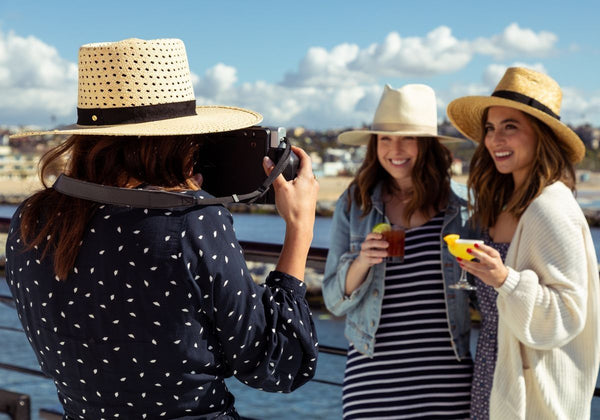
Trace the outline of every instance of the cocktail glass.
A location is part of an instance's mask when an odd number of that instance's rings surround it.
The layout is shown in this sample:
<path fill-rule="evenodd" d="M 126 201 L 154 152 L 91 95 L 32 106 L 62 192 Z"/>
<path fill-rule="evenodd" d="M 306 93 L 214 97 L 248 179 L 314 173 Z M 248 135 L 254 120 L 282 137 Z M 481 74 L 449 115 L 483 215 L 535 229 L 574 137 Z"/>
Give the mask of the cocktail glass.
<path fill-rule="evenodd" d="M 450 253 L 455 256 L 468 261 L 475 259 L 473 255 L 467 252 L 467 249 L 474 248 L 475 244 L 484 244 L 484 241 L 472 239 L 460 239 L 459 235 L 453 234 L 444 236 L 444 240 L 447 242 Z M 457 283 L 455 283 L 449 286 L 450 288 L 464 290 L 476 290 L 476 287 L 467 282 L 466 271 L 462 267 L 460 277 Z"/>

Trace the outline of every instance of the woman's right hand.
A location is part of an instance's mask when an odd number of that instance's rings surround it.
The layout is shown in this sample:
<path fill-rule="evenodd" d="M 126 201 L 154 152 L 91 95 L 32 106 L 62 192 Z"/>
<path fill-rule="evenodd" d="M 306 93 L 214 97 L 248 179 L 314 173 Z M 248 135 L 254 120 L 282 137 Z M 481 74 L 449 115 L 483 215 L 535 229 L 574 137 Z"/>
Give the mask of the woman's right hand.
<path fill-rule="evenodd" d="M 360 253 L 356 259 L 357 263 L 369 268 L 374 265 L 381 263 L 387 255 L 387 248 L 389 245 L 387 241 L 383 239 L 383 235 L 380 233 L 371 233 L 366 236 L 365 240 L 361 245 Z"/>
<path fill-rule="evenodd" d="M 312 233 L 315 217 L 316 204 L 319 185 L 312 171 L 312 165 L 310 157 L 300 148 L 292 146 L 292 151 L 299 157 L 299 165 L 296 178 L 288 181 L 281 174 L 274 180 L 272 185 L 275 192 L 275 204 L 280 215 L 285 221 L 288 228 L 307 228 Z M 263 167 L 268 176 L 275 166 L 270 159 L 266 157 L 263 162 Z"/>
<path fill-rule="evenodd" d="M 365 241 L 362 242 L 359 254 L 349 267 L 346 277 L 345 294 L 349 296 L 363 283 L 371 267 L 382 262 L 387 255 L 387 248 L 390 244 L 383 239 L 383 235 L 379 233 L 375 233 L 371 232 L 366 236 Z"/>

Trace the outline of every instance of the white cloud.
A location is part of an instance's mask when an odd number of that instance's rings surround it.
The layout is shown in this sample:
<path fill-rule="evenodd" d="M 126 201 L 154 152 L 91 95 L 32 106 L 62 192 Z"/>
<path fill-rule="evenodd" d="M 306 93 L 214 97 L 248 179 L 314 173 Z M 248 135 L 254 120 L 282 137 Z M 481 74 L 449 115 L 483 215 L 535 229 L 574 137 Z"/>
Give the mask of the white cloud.
<path fill-rule="evenodd" d="M 218 63 L 213 67 L 206 70 L 204 77 L 200 78 L 194 75 L 193 79 L 194 83 L 194 87 L 196 95 L 212 97 L 216 96 L 221 92 L 230 89 L 237 81 L 237 72 L 236 68 L 226 65 L 222 63 Z"/>
<path fill-rule="evenodd" d="M 530 29 L 520 28 L 517 23 L 513 23 L 506 27 L 502 34 L 496 35 L 489 38 L 479 38 L 472 42 L 472 48 L 474 52 L 484 55 L 489 55 L 498 60 L 519 56 L 529 56 L 538 57 L 545 56 L 551 53 L 558 38 L 555 34 L 545 31 L 541 31 L 537 33 Z"/>
<path fill-rule="evenodd" d="M 396 32 L 389 33 L 382 42 L 362 48 L 355 44 L 343 43 L 328 49 L 316 46 L 309 49 L 299 62 L 296 68 L 288 69 L 280 83 L 261 81 L 239 82 L 241 69 L 225 63 L 218 63 L 192 76 L 198 104 L 219 104 L 246 107 L 262 113 L 265 118 L 264 124 L 287 126 L 303 125 L 309 128 L 340 128 L 370 123 L 385 83 L 403 83 L 435 81 L 435 76 L 442 75 L 461 76 L 460 71 L 475 62 L 473 57 L 480 56 L 477 65 L 488 62 L 479 80 L 436 88 L 438 99 L 438 117 L 444 118 L 446 104 L 454 98 L 467 95 L 489 95 L 497 84 L 511 60 L 524 61 L 552 53 L 557 39 L 553 33 L 520 28 L 515 22 L 496 35 L 472 40 L 456 38 L 449 27 L 441 26 L 420 37 L 402 35 Z M 33 37 L 21 37 L 11 32 L 3 34 L 0 30 L 0 124 L 29 123 L 51 125 L 50 116 L 55 115 L 58 123 L 73 122 L 75 117 L 77 65 L 61 58 L 56 49 Z M 564 111 L 565 119 L 587 117 L 600 121 L 600 94 L 565 89 Z M 517 61 L 511 63 L 546 72 L 544 65 L 540 62 L 529 64 Z"/>
<path fill-rule="evenodd" d="M 350 68 L 368 74 L 385 77 L 425 76 L 429 75 L 453 72 L 465 66 L 473 58 L 466 42 L 457 40 L 451 33 L 451 29 L 445 26 L 441 26 L 428 33 L 425 37 L 408 37 L 402 38 L 398 33 L 393 32 L 388 35 L 382 44 L 374 44 L 359 53 L 357 59 L 349 64 Z"/>
<path fill-rule="evenodd" d="M 4 123 L 31 123 L 49 125 L 53 123 L 52 118 L 72 123 L 77 100 L 77 65 L 61 58 L 55 48 L 33 37 L 21 37 L 12 32 L 4 34 L 0 31 L 0 88 L 2 92 L 0 96 L 0 113 Z"/>
<path fill-rule="evenodd" d="M 286 73 L 282 84 L 286 86 L 321 86 L 326 87 L 352 85 L 369 80 L 373 80 L 371 76 L 354 70 L 350 68 L 352 62 L 356 59 L 359 52 L 359 46 L 345 43 L 334 47 L 329 53 L 326 49 L 319 47 L 314 47 L 310 48 L 299 64 L 297 71 Z"/>
<path fill-rule="evenodd" d="M 374 83 L 381 78 L 427 77 L 457 72 L 467 66 L 475 55 L 491 56 L 498 60 L 519 56 L 536 57 L 547 55 L 552 51 L 557 40 L 557 36 L 547 31 L 541 31 L 537 33 L 530 29 L 524 29 L 513 23 L 504 29 L 503 33 L 486 38 L 478 38 L 472 41 L 456 39 L 448 26 L 439 26 L 422 37 L 403 37 L 397 32 L 390 32 L 381 43 L 374 43 L 363 49 L 356 45 L 344 43 L 334 47 L 329 51 L 320 47 L 312 47 L 301 60 L 296 70 L 287 72 L 281 85 L 290 86 L 340 87 Z"/>
<path fill-rule="evenodd" d="M 207 83 L 208 77 L 198 79 L 195 89 L 198 104 L 215 104 L 239 106 L 258 111 L 265 117 L 264 124 L 284 126 L 301 125 L 311 128 L 331 128 L 352 126 L 364 122 L 369 122 L 379 99 L 383 87 L 376 84 L 366 84 L 350 86 L 286 86 L 282 84 L 272 84 L 260 81 L 238 85 L 231 85 L 219 90 L 213 95 L 207 95 L 201 92 L 196 86 L 203 86 Z"/>
<path fill-rule="evenodd" d="M 579 89 L 571 87 L 562 88 L 563 96 L 561 111 L 561 120 L 566 123 L 575 124 L 581 124 L 600 121 L 600 92 L 597 91 L 593 93 L 583 91 Z"/>
<path fill-rule="evenodd" d="M 452 34 L 450 28 L 442 26 L 433 30 L 424 37 L 402 37 L 396 32 L 390 33 L 381 44 L 373 44 L 362 50 L 355 44 L 340 44 L 329 51 L 320 47 L 312 47 L 300 62 L 297 70 L 286 74 L 282 84 L 288 86 L 347 86 L 374 82 L 381 77 L 394 77 L 425 76 L 452 72 L 461 69 L 471 60 L 472 56 L 468 42 L 457 40 Z"/>

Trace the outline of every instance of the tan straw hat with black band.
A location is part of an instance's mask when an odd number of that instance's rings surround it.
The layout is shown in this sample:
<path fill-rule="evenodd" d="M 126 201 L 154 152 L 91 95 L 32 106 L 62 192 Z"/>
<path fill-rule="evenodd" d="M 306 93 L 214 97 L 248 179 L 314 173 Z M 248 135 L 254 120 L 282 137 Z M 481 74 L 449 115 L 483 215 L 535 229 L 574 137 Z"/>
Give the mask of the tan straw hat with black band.
<path fill-rule="evenodd" d="M 529 69 L 518 67 L 513 67 L 507 69 L 491 96 L 469 96 L 456 99 L 449 103 L 447 110 L 447 114 L 452 124 L 466 137 L 476 142 L 480 142 L 483 137 L 482 117 L 485 110 L 492 106 L 502 106 L 517 109 L 539 119 L 551 128 L 557 137 L 569 150 L 568 160 L 572 163 L 580 162 L 585 157 L 585 146 L 579 136 L 560 120 L 560 109 L 562 97 L 562 92 L 557 82 L 545 74 Z"/>
<path fill-rule="evenodd" d="M 371 127 L 367 130 L 355 130 L 342 133 L 337 137 L 341 143 L 351 145 L 360 145 L 367 144 L 372 134 L 383 134 L 408 137 L 424 137 L 435 138 L 445 142 L 452 142 L 463 141 L 463 139 L 438 135 L 437 106 L 434 90 L 430 87 L 422 84 L 409 84 L 394 90 L 390 85 L 386 84 L 381 98 L 375 113 Z"/>
<path fill-rule="evenodd" d="M 96 43 L 84 45 L 79 49 L 78 116 L 76 124 L 49 131 L 36 131 L 19 133 L 10 137 L 22 137 L 41 134 L 151 136 L 203 134 L 230 131 L 255 125 L 263 121 L 260 114 L 246 109 L 226 106 L 196 106 L 193 88 L 185 47 L 180 39 L 161 39 L 153 40 L 127 39 L 119 42 Z"/>

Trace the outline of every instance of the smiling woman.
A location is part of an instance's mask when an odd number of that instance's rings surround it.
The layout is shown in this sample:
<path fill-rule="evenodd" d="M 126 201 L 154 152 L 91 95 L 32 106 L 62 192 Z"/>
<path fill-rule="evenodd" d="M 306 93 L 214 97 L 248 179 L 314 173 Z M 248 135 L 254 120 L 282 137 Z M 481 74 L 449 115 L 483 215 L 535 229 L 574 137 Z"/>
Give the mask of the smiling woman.
<path fill-rule="evenodd" d="M 460 262 L 463 268 L 477 277 L 477 297 L 481 308 L 482 322 L 475 363 L 471 414 L 477 418 L 503 419 L 548 418 L 588 418 L 600 360 L 599 283 L 597 259 L 588 224 L 573 195 L 575 184 L 574 164 L 583 159 L 585 148 L 580 138 L 559 118 L 562 93 L 558 84 L 546 75 L 526 68 L 509 68 L 491 96 L 462 97 L 453 101 L 448 105 L 448 116 L 458 130 L 479 144 L 471 162 L 468 184 L 473 194 L 474 219 L 483 227 L 486 245 L 476 245 L 468 251 L 476 260 Z"/>
<path fill-rule="evenodd" d="M 344 419 L 396 416 L 404 418 L 468 418 L 472 362 L 469 351 L 469 329 L 468 298 L 466 294 L 447 293 L 448 286 L 459 277 L 460 268 L 440 239 L 451 232 L 468 235 L 466 227 L 466 203 L 450 180 L 451 153 L 441 142 L 459 140 L 438 135 L 435 93 L 430 87 L 423 85 L 406 85 L 398 90 L 386 85 L 370 129 L 350 131 L 338 135 L 339 142 L 352 145 L 367 144 L 366 156 L 356 176 L 337 202 L 331 226 L 331 241 L 324 274 L 322 293 L 328 309 L 336 315 L 346 315 L 345 333 L 349 341 L 343 393 Z M 392 237 L 398 237 L 398 255 L 392 252 Z M 398 233 L 387 236 L 385 231 Z"/>
<path fill-rule="evenodd" d="M 506 174 L 511 173 L 515 182 L 515 188 L 519 188 L 524 182 L 534 163 L 537 141 L 534 130 L 534 122 L 524 113 L 518 110 L 507 107 L 494 106 L 489 108 L 484 116 L 486 120 L 484 144 L 494 161 L 497 170 L 501 173 Z"/>
<path fill-rule="evenodd" d="M 412 171 L 419 153 L 419 144 L 416 137 L 377 134 L 377 155 L 380 165 L 389 173 L 397 187 L 402 191 L 411 190 L 412 180 Z"/>

